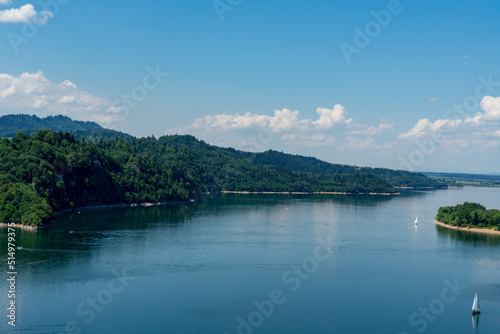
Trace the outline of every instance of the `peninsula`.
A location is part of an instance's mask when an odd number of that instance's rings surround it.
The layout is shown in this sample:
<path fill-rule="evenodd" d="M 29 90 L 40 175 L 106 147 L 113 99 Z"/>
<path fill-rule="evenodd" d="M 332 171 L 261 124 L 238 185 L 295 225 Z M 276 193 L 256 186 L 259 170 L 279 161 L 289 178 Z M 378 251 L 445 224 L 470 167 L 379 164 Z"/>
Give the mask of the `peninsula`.
<path fill-rule="evenodd" d="M 437 225 L 452 229 L 457 230 L 500 235 L 500 210 L 492 209 L 487 210 L 482 204 L 466 202 L 455 206 L 450 206 L 440 207 L 436 216 L 435 222 Z"/>

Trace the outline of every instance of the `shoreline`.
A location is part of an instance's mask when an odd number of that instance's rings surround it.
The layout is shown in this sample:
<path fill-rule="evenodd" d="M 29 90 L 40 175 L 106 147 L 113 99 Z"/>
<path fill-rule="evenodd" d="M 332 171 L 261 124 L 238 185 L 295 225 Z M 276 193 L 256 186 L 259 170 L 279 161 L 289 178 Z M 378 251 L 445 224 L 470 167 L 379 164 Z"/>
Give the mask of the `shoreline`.
<path fill-rule="evenodd" d="M 496 235 L 500 235 L 500 231 L 496 231 L 491 229 L 492 228 L 485 228 L 465 227 L 461 227 L 449 225 L 439 221 L 435 220 L 433 221 L 436 225 L 444 227 L 449 229 L 462 231 L 480 233 L 485 234 Z"/>
<path fill-rule="evenodd" d="M 9 227 L 17 230 L 18 229 L 24 230 L 32 232 L 36 232 L 42 230 L 47 229 L 53 225 L 54 223 L 45 224 L 41 226 L 24 225 L 16 223 L 15 226 L 9 226 L 7 225 L 9 224 L 0 222 L 0 229 L 5 229 Z"/>
<path fill-rule="evenodd" d="M 69 213 L 73 213 L 79 211 L 86 211 L 106 209 L 113 208 L 118 208 L 141 207 L 150 207 L 155 206 L 174 205 L 192 203 L 200 199 L 188 199 L 190 200 L 180 201 L 154 202 L 138 203 L 132 203 L 128 204 L 124 203 L 120 204 L 100 205 L 95 205 L 91 206 L 81 207 L 54 212 L 53 211 L 53 216 L 58 216 Z"/>
<path fill-rule="evenodd" d="M 193 203 L 201 200 L 206 197 L 200 197 L 183 201 L 152 202 L 140 203 L 134 203 L 128 204 L 124 203 L 120 204 L 100 205 L 89 206 L 85 207 L 81 207 L 59 211 L 51 213 L 53 218 L 64 214 L 80 212 L 81 211 L 88 211 L 105 209 L 116 208 L 148 207 L 159 206 L 173 205 L 186 204 Z M 12 228 L 35 232 L 47 229 L 51 227 L 55 224 L 55 220 L 51 220 L 50 223 L 44 224 L 40 226 L 26 225 L 16 223 L 14 227 L 10 226 Z M 0 222 L 0 229 L 4 229 L 9 227 L 7 223 Z M 211 193 L 207 193 L 204 195 L 211 195 Z"/>
<path fill-rule="evenodd" d="M 338 195 L 372 195 L 393 196 L 400 195 L 400 193 L 358 193 L 336 192 L 261 192 L 241 191 L 221 191 L 221 193 L 226 194 L 280 194 L 287 195 L 291 194 L 304 195 L 317 194 Z"/>

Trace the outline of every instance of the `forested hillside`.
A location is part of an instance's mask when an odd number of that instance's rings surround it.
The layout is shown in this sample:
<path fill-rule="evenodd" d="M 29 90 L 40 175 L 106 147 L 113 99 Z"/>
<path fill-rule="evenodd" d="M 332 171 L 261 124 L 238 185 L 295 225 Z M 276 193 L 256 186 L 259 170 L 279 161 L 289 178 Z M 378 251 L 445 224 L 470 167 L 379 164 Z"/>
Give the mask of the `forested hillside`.
<path fill-rule="evenodd" d="M 32 136 L 19 133 L 12 139 L 0 139 L 0 222 L 16 222 L 31 225 L 39 225 L 50 219 L 53 211 L 56 211 L 90 205 L 149 202 L 190 199 L 196 195 L 196 188 L 191 181 L 182 171 L 160 165 L 153 161 L 146 155 L 133 154 L 125 142 L 116 143 L 116 151 L 102 150 L 92 143 L 79 141 L 69 134 L 43 130 Z"/>
<path fill-rule="evenodd" d="M 226 190 L 230 191 L 325 192 L 368 193 L 396 193 L 395 189 L 384 180 L 374 175 L 363 173 L 328 175 L 323 173 L 288 171 L 272 165 L 257 165 L 235 153 L 209 145 L 190 136 L 167 136 L 156 139 L 151 137 L 126 141 L 117 139 L 101 140 L 96 143 L 75 139 L 72 134 L 43 130 L 34 135 L 18 133 L 13 139 L 0 138 L 0 221 L 36 225 L 42 224 L 51 218 L 53 211 L 93 205 L 128 203 L 161 202 L 175 200 L 185 200 L 199 196 L 204 192 Z"/>
<path fill-rule="evenodd" d="M 44 118 L 40 118 L 34 115 L 7 115 L 0 117 L 0 137 L 14 137 L 18 132 L 22 132 L 26 134 L 36 134 L 39 130 L 48 129 L 55 131 L 71 132 L 72 131 L 96 129 L 102 129 L 102 127 L 96 123 L 92 122 L 74 121 L 68 117 L 60 115 L 58 116 L 51 116 Z"/>
<path fill-rule="evenodd" d="M 420 174 L 377 168 L 360 167 L 328 163 L 314 158 L 288 154 L 271 150 L 263 153 L 253 153 L 212 146 L 191 136 L 171 136 L 138 138 L 119 132 L 103 128 L 96 123 L 75 121 L 63 116 L 41 118 L 25 115 L 10 115 L 0 117 L 0 135 L 11 137 L 0 139 L 0 222 L 16 222 L 33 225 L 39 225 L 51 219 L 53 212 L 85 206 L 130 203 L 161 202 L 192 199 L 214 191 L 289 192 L 338 192 L 354 194 L 369 193 L 397 194 L 395 187 L 428 187 L 437 188 L 445 186 Z"/>
<path fill-rule="evenodd" d="M 75 121 L 68 117 L 60 115 L 56 116 L 49 116 L 44 118 L 40 118 L 34 115 L 18 114 L 20 115 L 6 115 L 0 117 L 0 137 L 13 137 L 19 132 L 27 134 L 35 134 L 40 130 L 50 130 L 58 132 L 70 132 L 75 138 L 80 139 L 84 138 L 91 141 L 99 141 L 97 140 L 116 138 L 124 140 L 130 140 L 135 137 L 114 130 L 106 129 L 94 122 Z"/>
<path fill-rule="evenodd" d="M 256 164 L 250 159 L 243 158 L 239 154 L 210 145 L 191 136 L 176 136 L 163 136 L 157 140 L 153 138 L 144 138 L 135 140 L 130 144 L 134 152 L 147 154 L 160 163 L 170 165 L 183 170 L 201 186 L 214 185 L 217 189 L 232 191 L 249 191 L 262 192 L 266 191 L 283 192 L 313 192 L 317 191 L 332 192 L 363 193 L 375 192 L 380 193 L 395 193 L 395 189 L 382 179 L 373 175 L 357 172 L 352 174 L 334 175 L 310 171 L 293 171 L 282 169 L 275 165 L 262 165 Z M 100 144 L 101 146 L 112 145 L 112 142 Z"/>
<path fill-rule="evenodd" d="M 360 167 L 347 165 L 329 163 L 312 157 L 306 157 L 298 155 L 287 154 L 280 152 L 271 150 L 263 153 L 252 153 L 232 150 L 232 148 L 227 150 L 237 153 L 241 156 L 252 160 L 255 164 L 262 165 L 272 165 L 284 170 L 302 172 L 322 173 L 334 175 L 341 174 L 365 173 L 378 176 L 384 179 L 395 187 L 424 188 L 443 188 L 447 187 L 446 183 L 436 181 L 418 173 L 414 173 L 406 171 L 381 168 Z"/>

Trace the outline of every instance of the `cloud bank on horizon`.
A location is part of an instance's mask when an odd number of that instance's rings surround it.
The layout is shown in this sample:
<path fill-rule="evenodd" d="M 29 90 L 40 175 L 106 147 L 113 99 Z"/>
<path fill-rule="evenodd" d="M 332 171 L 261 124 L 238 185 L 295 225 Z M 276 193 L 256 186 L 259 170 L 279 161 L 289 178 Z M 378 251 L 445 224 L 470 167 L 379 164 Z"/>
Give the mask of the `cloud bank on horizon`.
<path fill-rule="evenodd" d="M 371 126 L 354 123 L 352 118 L 348 117 L 347 109 L 339 103 L 330 108 L 317 108 L 317 119 L 300 118 L 300 110 L 293 111 L 287 108 L 276 110 L 272 116 L 252 113 L 248 111 L 242 115 L 238 114 L 230 115 L 225 114 L 211 115 L 196 119 L 191 125 L 179 128 L 167 129 L 166 134 L 195 134 L 210 141 L 215 140 L 221 145 L 231 146 L 240 145 L 246 141 L 246 136 L 250 131 L 268 130 L 272 132 L 273 137 L 277 136 L 280 141 L 296 147 L 319 147 L 323 146 L 334 147 L 338 144 L 334 137 L 335 133 L 376 135 L 393 127 L 394 123 L 381 124 L 376 126 Z M 367 143 L 373 143 L 373 140 L 356 143 L 350 135 L 350 148 L 355 149 L 369 148 Z"/>
<path fill-rule="evenodd" d="M 400 130 L 398 122 L 381 119 L 379 124 L 363 124 L 350 116 L 345 106 L 337 104 L 330 108 L 316 108 L 317 119 L 302 118 L 299 110 L 292 110 L 285 108 L 274 111 L 273 115 L 258 114 L 248 111 L 244 113 L 208 115 L 195 119 L 193 123 L 184 127 L 167 129 L 166 134 L 192 134 L 213 144 L 247 150 L 252 150 L 248 143 L 250 137 L 260 133 L 271 139 L 261 149 L 291 147 L 295 149 L 326 148 L 341 153 L 355 150 L 384 155 L 404 154 L 412 147 L 426 141 L 432 140 L 438 156 L 447 155 L 449 159 L 463 155 L 465 150 L 496 156 L 496 151 L 500 145 L 500 97 L 485 96 L 480 103 L 481 110 L 474 115 L 455 119 L 445 118 L 432 121 L 427 118 L 419 119 L 412 128 L 404 132 Z M 63 114 L 77 120 L 94 121 L 103 125 L 116 124 L 123 121 L 120 117 L 120 108 L 115 107 L 109 99 L 81 89 L 68 79 L 58 83 L 51 81 L 39 70 L 37 73 L 23 73 L 18 76 L 7 74 L 0 74 L 0 114 L 25 113 L 43 116 Z M 262 147 L 253 145 L 253 151 L 258 151 Z"/>
<path fill-rule="evenodd" d="M 445 169 L 455 165 L 465 157 L 474 163 L 474 157 L 481 156 L 495 160 L 500 143 L 500 97 L 485 96 L 480 103 L 481 111 L 467 117 L 445 118 L 432 121 L 427 118 L 418 119 L 411 129 L 402 131 L 397 121 L 381 120 L 380 124 L 372 125 L 357 122 L 354 117 L 348 116 L 347 108 L 337 103 L 333 108 L 318 108 L 316 112 L 319 116 L 316 120 L 300 118 L 300 111 L 287 109 L 276 110 L 272 116 L 250 113 L 230 115 L 226 114 L 210 115 L 196 119 L 192 124 L 185 127 L 167 129 L 166 134 L 193 134 L 200 138 L 217 145 L 257 151 L 262 150 L 260 145 L 249 145 L 253 134 L 269 130 L 273 139 L 272 148 L 281 147 L 290 147 L 301 149 L 303 154 L 307 154 L 307 148 L 323 147 L 339 154 L 356 151 L 396 160 L 398 156 L 405 162 L 391 168 L 418 170 L 425 166 L 425 160 L 432 160 L 436 163 L 445 156 L 450 165 L 441 164 Z M 423 157 L 417 159 L 413 156 L 415 152 Z M 478 169 L 486 166 L 477 164 Z"/>
<path fill-rule="evenodd" d="M 68 80 L 58 83 L 48 80 L 42 72 L 38 71 L 37 73 L 23 73 L 17 77 L 9 74 L 0 74 L 0 110 L 2 114 L 21 113 L 35 114 L 39 116 L 58 115 L 65 115 L 78 120 L 91 121 L 95 121 L 102 124 L 106 124 L 119 121 L 118 115 L 120 111 L 119 108 L 114 107 L 109 99 L 97 96 L 84 90 L 78 88 L 75 84 Z"/>
<path fill-rule="evenodd" d="M 457 144 L 463 148 L 476 147 L 496 147 L 500 146 L 498 125 L 500 125 L 500 97 L 485 96 L 481 102 L 482 112 L 478 112 L 473 116 L 462 119 L 438 119 L 433 122 L 427 118 L 418 120 L 411 130 L 401 133 L 397 133 L 395 128 L 396 122 L 383 122 L 377 125 L 368 125 L 355 122 L 353 118 L 349 117 L 346 108 L 338 103 L 332 109 L 324 108 L 317 108 L 318 119 L 301 119 L 299 110 L 292 111 L 287 108 L 275 111 L 273 116 L 250 113 L 227 115 L 228 114 L 210 115 L 196 119 L 192 124 L 185 127 L 167 129 L 166 134 L 195 134 L 209 141 L 216 140 L 220 145 L 233 146 L 240 142 L 245 142 L 245 137 L 249 130 L 257 131 L 263 129 L 268 129 L 284 143 L 295 146 L 310 147 L 327 146 L 334 147 L 341 151 L 358 149 L 363 150 L 367 149 L 372 150 L 394 147 L 397 143 L 408 145 L 415 141 L 441 136 L 440 143 L 443 149 Z M 385 136 L 386 140 L 382 142 L 377 141 L 373 138 L 390 131 L 394 136 Z"/>

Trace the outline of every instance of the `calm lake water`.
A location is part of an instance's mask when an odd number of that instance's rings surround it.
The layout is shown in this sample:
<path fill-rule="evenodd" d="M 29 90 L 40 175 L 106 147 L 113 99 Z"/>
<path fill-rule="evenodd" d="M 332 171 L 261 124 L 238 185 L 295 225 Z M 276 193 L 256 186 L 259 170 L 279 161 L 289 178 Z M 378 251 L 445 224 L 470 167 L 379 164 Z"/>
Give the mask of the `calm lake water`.
<path fill-rule="evenodd" d="M 325 195 L 224 195 L 200 205 L 100 210 L 58 217 L 55 228 L 36 234 L 18 230 L 16 244 L 23 249 L 17 251 L 16 304 L 16 328 L 7 325 L 8 290 L 6 230 L 0 232 L 0 258 L 3 278 L 0 282 L 0 333 L 218 333 L 496 333 L 500 332 L 500 237 L 448 230 L 434 225 L 433 219 L 439 207 L 471 201 L 480 202 L 488 208 L 499 208 L 500 189 L 468 188 L 433 191 L 408 191 L 397 197 Z M 478 319 L 471 318 L 471 307 L 475 289 L 478 293 L 482 312 Z M 418 228 L 413 225 L 416 215 L 419 219 Z"/>

